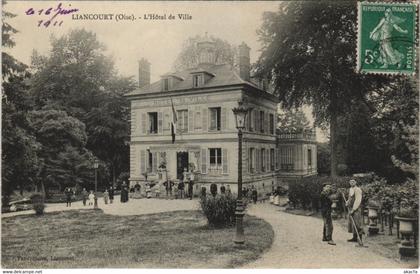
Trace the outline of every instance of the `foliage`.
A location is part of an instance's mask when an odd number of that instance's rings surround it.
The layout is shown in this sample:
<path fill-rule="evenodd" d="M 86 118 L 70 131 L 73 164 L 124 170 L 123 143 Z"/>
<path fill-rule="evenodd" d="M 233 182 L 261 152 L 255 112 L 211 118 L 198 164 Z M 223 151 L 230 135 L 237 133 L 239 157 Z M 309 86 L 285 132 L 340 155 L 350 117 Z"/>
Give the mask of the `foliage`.
<path fill-rule="evenodd" d="M 34 184 L 36 180 L 32 180 L 39 172 L 41 165 L 36 153 L 40 150 L 40 145 L 35 138 L 28 130 L 29 124 L 26 118 L 28 112 L 31 108 L 31 104 L 28 98 L 28 89 L 27 80 L 30 75 L 25 65 L 3 50 L 2 55 L 2 138 L 2 197 L 7 200 L 14 190 L 18 188 L 22 191 L 26 186 Z M 18 31 L 6 21 L 16 16 L 2 9 L 3 20 L 2 21 L 2 47 L 10 48 L 16 45 L 11 36 Z"/>
<path fill-rule="evenodd" d="M 258 33 L 263 44 L 262 53 L 257 63 L 256 70 L 259 75 L 268 75 L 274 84 L 283 107 L 288 108 L 296 108 L 306 104 L 312 105 L 316 126 L 330 127 L 331 169 L 331 174 L 334 178 L 337 174 L 338 151 L 345 149 L 336 142 L 342 138 L 336 135 L 344 125 L 339 122 L 340 117 L 345 117 L 353 111 L 355 105 L 364 104 L 371 107 L 369 100 L 372 93 L 382 89 L 403 78 L 398 76 L 391 78 L 380 75 L 370 75 L 357 73 L 355 69 L 357 60 L 355 48 L 357 37 L 357 2 L 331 2 L 295 1 L 281 4 L 277 12 L 265 12 L 262 26 Z M 348 144 L 359 144 L 350 138 Z M 350 133 L 354 126 L 352 125 L 347 132 Z"/>
<path fill-rule="evenodd" d="M 42 215 L 44 214 L 44 210 L 45 206 L 44 203 L 44 199 L 43 194 L 39 193 L 36 193 L 32 195 L 31 198 L 34 210 L 35 210 L 37 216 L 38 215 Z"/>
<path fill-rule="evenodd" d="M 280 113 L 278 113 L 278 122 L 277 126 L 281 131 L 296 132 L 302 132 L 306 130 L 311 130 L 310 124 L 302 110 L 297 109 L 293 110 L 287 110 L 283 111 Z"/>
<path fill-rule="evenodd" d="M 326 183 L 332 184 L 334 191 L 338 193 L 339 202 L 342 203 L 343 202 L 341 193 L 347 195 L 349 186 L 350 188 L 349 181 L 354 178 L 362 188 L 363 190 L 363 186 L 370 183 L 373 179 L 369 176 L 363 177 L 336 177 L 332 178 L 327 176 L 313 176 L 300 179 L 289 183 L 288 198 L 294 207 L 301 207 L 304 209 L 309 209 L 318 210 L 320 203 L 320 193 L 322 192 L 323 186 Z M 339 208 L 341 211 L 342 206 L 339 204 Z"/>
<path fill-rule="evenodd" d="M 222 227 L 231 225 L 235 222 L 235 217 L 236 199 L 232 198 L 232 196 L 220 195 L 216 195 L 214 196 L 201 196 L 200 202 L 201 208 L 208 221 L 209 225 L 216 227 Z"/>
<path fill-rule="evenodd" d="M 173 69 L 176 71 L 180 71 L 197 67 L 199 54 L 197 43 L 207 38 L 197 35 L 193 37 L 189 37 L 183 44 L 182 51 L 178 55 L 173 65 Z M 225 63 L 233 65 L 234 63 L 234 50 L 232 46 L 226 41 L 215 37 L 211 37 L 206 39 L 211 39 L 215 44 L 215 64 L 223 64 Z"/>
<path fill-rule="evenodd" d="M 329 175 L 330 173 L 330 148 L 329 143 L 317 143 L 317 168 L 318 174 L 323 175 Z"/>
<path fill-rule="evenodd" d="M 135 88 L 135 84 L 132 78 L 126 78 L 117 76 L 112 59 L 104 55 L 105 47 L 99 42 L 94 33 L 81 29 L 76 29 L 58 38 L 52 37 L 51 41 L 52 47 L 51 52 L 46 56 L 42 56 L 34 52 L 32 59 L 32 66 L 34 74 L 31 80 L 31 92 L 37 111 L 46 109 L 60 111 L 67 113 L 68 117 L 72 117 L 84 124 L 85 138 L 82 146 L 100 159 L 105 162 L 105 166 L 111 171 L 114 184 L 119 173 L 128 170 L 129 138 L 129 102 L 123 95 Z M 69 130 L 69 134 L 77 133 Z"/>

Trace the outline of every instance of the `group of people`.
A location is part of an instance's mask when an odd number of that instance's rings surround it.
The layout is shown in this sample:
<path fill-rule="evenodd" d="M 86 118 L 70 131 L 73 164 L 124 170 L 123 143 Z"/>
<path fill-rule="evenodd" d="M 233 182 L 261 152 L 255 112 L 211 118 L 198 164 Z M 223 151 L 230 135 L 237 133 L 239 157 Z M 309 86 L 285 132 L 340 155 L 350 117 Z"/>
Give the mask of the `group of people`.
<path fill-rule="evenodd" d="M 85 207 L 88 202 L 88 206 L 90 206 L 94 205 L 95 195 L 94 191 L 93 190 L 87 191 L 84 187 L 81 193 L 82 195 L 82 201 Z M 105 204 L 111 203 L 112 205 L 114 198 L 114 190 L 113 186 L 110 186 L 109 191 L 107 188 L 103 193 L 103 199 Z"/>
<path fill-rule="evenodd" d="M 349 197 L 346 203 L 348 210 L 349 215 L 348 222 L 348 232 L 353 234 L 352 238 L 347 241 L 350 242 L 355 242 L 362 241 L 362 214 L 361 210 L 362 194 L 362 190 L 357 185 L 357 181 L 353 179 L 349 181 L 350 186 L 349 193 Z M 326 241 L 331 245 L 336 245 L 332 238 L 333 233 L 332 210 L 332 198 L 333 190 L 331 184 L 325 183 L 322 190 L 320 198 L 321 202 L 321 211 L 324 223 L 323 230 L 323 236 L 322 241 Z"/>
<path fill-rule="evenodd" d="M 168 181 L 163 182 L 164 188 L 165 186 L 166 195 L 167 199 L 173 195 L 173 191 L 175 191 L 175 198 L 177 199 L 181 199 L 188 198 L 191 200 L 193 197 L 193 188 L 195 177 L 193 172 L 188 172 L 186 168 L 185 168 L 178 183 L 177 184 L 171 180 L 166 180 Z M 187 188 L 187 194 L 185 191 L 186 186 Z"/>

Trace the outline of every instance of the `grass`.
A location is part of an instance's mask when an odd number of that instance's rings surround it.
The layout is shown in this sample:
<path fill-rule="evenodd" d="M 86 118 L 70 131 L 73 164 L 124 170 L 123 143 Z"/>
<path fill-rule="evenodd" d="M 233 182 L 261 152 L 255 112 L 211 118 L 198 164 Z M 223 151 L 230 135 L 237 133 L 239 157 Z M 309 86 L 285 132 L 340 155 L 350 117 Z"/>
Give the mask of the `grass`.
<path fill-rule="evenodd" d="M 260 219 L 245 215 L 244 222 L 246 242 L 243 247 L 236 247 L 232 242 L 236 228 L 213 229 L 209 228 L 205 218 L 200 211 L 182 211 L 136 216 L 118 216 L 108 215 L 99 210 L 75 210 L 60 212 L 48 213 L 41 217 L 33 216 L 19 216 L 2 219 L 2 267 L 7 268 L 234 268 L 256 259 L 271 246 L 274 236 L 274 232 L 268 223 Z"/>

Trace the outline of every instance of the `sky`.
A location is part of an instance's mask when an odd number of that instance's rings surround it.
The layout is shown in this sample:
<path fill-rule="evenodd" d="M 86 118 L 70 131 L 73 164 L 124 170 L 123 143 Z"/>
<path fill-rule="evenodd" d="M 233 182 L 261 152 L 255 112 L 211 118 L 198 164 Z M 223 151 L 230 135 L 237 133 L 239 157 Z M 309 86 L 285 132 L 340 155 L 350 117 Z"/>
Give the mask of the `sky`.
<path fill-rule="evenodd" d="M 51 35 L 59 37 L 65 34 L 71 29 L 82 28 L 96 33 L 97 39 L 105 45 L 107 55 L 112 56 L 119 73 L 124 76 L 133 76 L 137 80 L 138 60 L 145 57 L 151 64 L 151 75 L 152 81 L 158 80 L 160 76 L 170 71 L 173 63 L 177 55 L 181 50 L 183 42 L 189 37 L 199 35 L 203 36 L 207 32 L 209 36 L 213 36 L 223 39 L 233 45 L 238 45 L 244 42 L 251 48 L 250 54 L 251 63 L 256 61 L 260 53 L 261 45 L 258 39 L 257 30 L 261 26 L 264 11 L 277 11 L 280 2 L 269 1 L 249 2 L 225 2 L 221 1 L 207 2 L 202 1 L 192 2 L 177 2 L 93 1 L 10 1 L 2 8 L 18 16 L 7 21 L 20 32 L 13 36 L 16 46 L 8 51 L 16 58 L 26 64 L 30 64 L 30 57 L 34 49 L 41 54 L 48 54 L 50 48 L 50 39 Z M 37 26 L 40 20 L 46 21 L 53 15 L 44 13 L 50 8 L 56 10 L 60 2 L 61 11 L 75 9 L 79 11 L 65 15 L 58 15 L 53 22 L 57 21 L 57 25 L 62 22 L 60 26 Z M 113 20 L 77 20 L 73 19 L 74 14 L 113 14 Z M 149 14 L 166 15 L 167 20 L 145 20 L 144 16 Z M 137 20 L 116 20 L 117 15 L 132 16 Z M 187 14 L 191 16 L 192 20 L 181 20 L 177 18 L 178 14 Z M 308 117 L 312 121 L 309 108 L 304 110 Z M 175 20 L 169 20 L 170 14 L 176 16 Z M 32 7 L 33 13 L 29 12 Z"/>

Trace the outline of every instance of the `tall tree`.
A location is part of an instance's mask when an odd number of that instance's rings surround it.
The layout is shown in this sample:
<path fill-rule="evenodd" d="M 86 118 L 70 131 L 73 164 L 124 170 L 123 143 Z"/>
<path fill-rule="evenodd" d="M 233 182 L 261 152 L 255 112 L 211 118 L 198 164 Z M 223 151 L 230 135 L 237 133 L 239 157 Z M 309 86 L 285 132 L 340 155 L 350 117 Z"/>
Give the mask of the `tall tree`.
<path fill-rule="evenodd" d="M 38 160 L 37 153 L 40 149 L 40 145 L 32 135 L 28 131 L 28 122 L 26 118 L 27 111 L 30 110 L 31 106 L 28 96 L 28 87 L 27 82 L 29 75 L 26 65 L 17 60 L 11 55 L 7 53 L 7 49 L 12 47 L 16 44 L 11 37 L 18 31 L 6 21 L 16 16 L 3 8 L 2 11 L 2 81 L 2 166 L 2 193 L 4 197 L 8 198 L 13 191 L 19 187 L 21 192 L 25 186 L 34 183 L 31 179 L 36 177 L 40 167 L 40 163 Z M 7 4 L 3 0 L 3 5 Z"/>
<path fill-rule="evenodd" d="M 112 59 L 106 56 L 104 52 L 105 48 L 98 40 L 94 33 L 81 29 L 76 29 L 61 37 L 52 39 L 52 48 L 50 56 L 41 56 L 35 52 L 32 57 L 32 65 L 35 72 L 32 82 L 32 90 L 35 101 L 40 108 L 47 105 L 51 108 L 64 111 L 70 116 L 75 117 L 86 125 L 86 132 L 88 136 L 86 146 L 95 155 L 105 162 L 112 171 L 113 178 L 117 177 L 120 172 L 127 171 L 129 167 L 128 159 L 129 155 L 128 143 L 129 137 L 129 104 L 123 95 L 136 88 L 132 78 L 126 78 L 118 76 Z"/>
<path fill-rule="evenodd" d="M 344 116 L 351 110 L 351 105 L 356 101 L 364 101 L 368 91 L 373 90 L 388 82 L 387 77 L 375 75 L 363 75 L 355 72 L 356 63 L 357 13 L 356 2 L 290 2 L 281 4 L 278 11 L 265 13 L 263 24 L 258 33 L 263 44 L 262 53 L 257 64 L 257 73 L 270 76 L 279 94 L 280 100 L 286 108 L 298 107 L 304 104 L 312 105 L 316 126 L 329 127 L 330 131 L 331 161 L 331 176 L 337 176 L 337 136 L 339 117 Z"/>
<path fill-rule="evenodd" d="M 234 65 L 234 61 L 235 51 L 234 47 L 226 41 L 219 38 L 212 37 L 208 38 L 197 35 L 196 36 L 188 38 L 184 43 L 181 51 L 178 55 L 173 65 L 173 70 L 178 71 L 189 69 L 197 67 L 198 63 L 199 52 L 197 44 L 204 39 L 211 39 L 215 44 L 215 60 L 216 64 L 221 64 L 225 63 L 229 64 Z"/>

